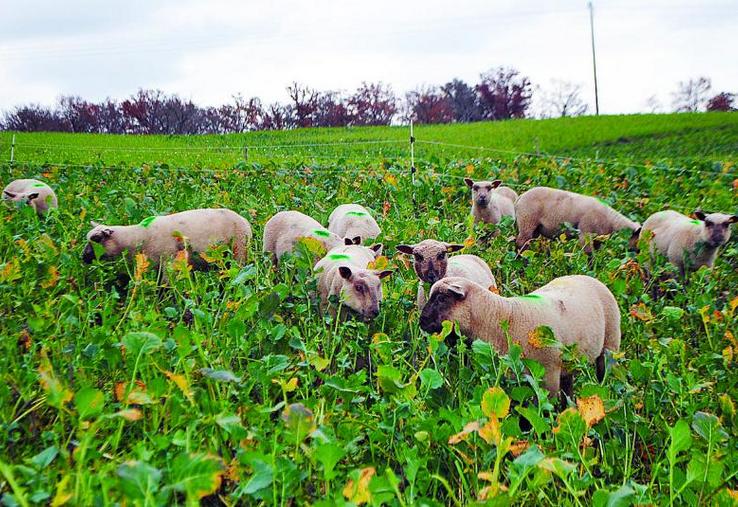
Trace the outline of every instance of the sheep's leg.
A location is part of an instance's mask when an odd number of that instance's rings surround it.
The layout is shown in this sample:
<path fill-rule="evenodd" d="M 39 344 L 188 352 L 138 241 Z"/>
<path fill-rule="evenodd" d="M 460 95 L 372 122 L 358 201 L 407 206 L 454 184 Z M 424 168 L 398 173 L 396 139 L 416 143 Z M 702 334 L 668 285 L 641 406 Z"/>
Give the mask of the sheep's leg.
<path fill-rule="evenodd" d="M 544 376 L 544 385 L 547 390 L 553 395 L 558 393 L 560 388 L 561 376 L 562 371 L 560 367 L 547 367 L 546 372 Z"/>
<path fill-rule="evenodd" d="M 595 361 L 596 369 L 596 376 L 599 383 L 603 382 L 606 371 L 605 356 L 604 350 L 603 353 L 598 356 Z"/>
<path fill-rule="evenodd" d="M 516 246 L 520 254 L 524 251 L 529 247 L 529 243 L 533 238 L 535 229 L 520 227 L 518 235 L 516 239 Z"/>
<path fill-rule="evenodd" d="M 561 405 L 560 407 L 562 410 L 566 408 L 568 404 L 568 399 L 573 399 L 573 375 L 563 369 L 560 374 L 560 401 Z"/>

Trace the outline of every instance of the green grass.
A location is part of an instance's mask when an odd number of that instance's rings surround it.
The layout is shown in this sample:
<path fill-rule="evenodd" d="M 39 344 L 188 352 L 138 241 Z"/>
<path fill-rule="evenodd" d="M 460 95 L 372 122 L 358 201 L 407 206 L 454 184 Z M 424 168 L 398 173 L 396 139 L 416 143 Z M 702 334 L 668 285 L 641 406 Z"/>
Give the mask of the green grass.
<path fill-rule="evenodd" d="M 731 240 L 711 271 L 704 268 L 682 283 L 663 260 L 627 252 L 627 234 L 613 235 L 590 263 L 575 240 L 537 241 L 523 259 L 514 253 L 515 224 L 505 220 L 494 237 L 488 227 L 470 226 L 468 189 L 461 179 L 498 177 L 521 191 L 533 185 L 548 185 L 596 195 L 638 221 L 663 208 L 735 211 L 738 116 L 729 114 L 589 118 L 416 128 L 417 139 L 498 149 L 502 152 L 418 143 L 415 186 L 408 171 L 407 128 L 334 129 L 185 138 L 18 134 L 17 165 L 0 165 L 1 181 L 38 176 L 57 190 L 61 208 L 40 221 L 29 210 L 0 207 L 0 487 L 5 505 L 48 504 L 54 499 L 80 505 L 126 503 L 132 505 L 205 504 L 341 504 L 348 501 L 396 505 L 468 504 L 484 498 L 520 505 L 730 504 L 730 490 L 738 490 L 737 337 L 738 249 Z M 466 250 L 489 261 L 503 295 L 522 296 L 561 275 L 580 273 L 596 276 L 612 290 L 622 310 L 623 343 L 602 384 L 572 350 L 564 353 L 576 376 L 575 393 L 583 407 L 559 411 L 541 388 L 542 369 L 521 357 L 518 347 L 500 356 L 483 343 L 445 342 L 450 329 L 433 336 L 420 332 L 415 304 L 417 276 L 395 251 L 395 245 L 431 237 L 457 243 L 473 238 Z M 389 264 L 398 270 L 385 281 L 381 314 L 373 323 L 337 322 L 317 310 L 309 259 L 298 255 L 276 272 L 261 252 L 262 225 L 278 210 L 298 209 L 325 223 L 332 208 L 347 201 L 365 204 L 378 216 Z M 246 266 L 235 266 L 224 248 L 210 252 L 215 269 L 198 273 L 170 264 L 168 286 L 160 287 L 156 270 L 122 260 L 82 265 L 80 257 L 90 219 L 112 224 L 137 223 L 152 216 L 195 207 L 229 207 L 251 220 L 255 237 Z M 390 139 L 399 144 L 305 147 L 289 152 L 257 146 Z M 585 401 L 596 409 L 598 399 L 604 403 L 605 417 L 589 426 Z M 239 151 L 215 149 L 245 141 L 253 148 L 246 162 Z M 7 158 L 8 133 L 1 133 L 2 158 Z M 538 151 L 557 156 L 524 156 L 508 153 Z M 34 143 L 54 147 L 28 149 Z"/>

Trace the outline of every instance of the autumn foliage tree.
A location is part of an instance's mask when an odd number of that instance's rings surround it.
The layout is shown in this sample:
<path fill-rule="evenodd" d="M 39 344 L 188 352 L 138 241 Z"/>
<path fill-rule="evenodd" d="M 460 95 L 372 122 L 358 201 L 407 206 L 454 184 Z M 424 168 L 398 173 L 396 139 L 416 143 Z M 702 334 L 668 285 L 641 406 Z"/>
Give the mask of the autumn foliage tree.
<path fill-rule="evenodd" d="M 524 118 L 530 105 L 532 94 L 532 85 L 528 78 L 520 75 L 519 71 L 512 68 L 498 67 L 481 75 L 481 81 L 476 88 L 479 95 L 483 119 L 500 120 L 518 118 Z"/>
<path fill-rule="evenodd" d="M 707 102 L 706 109 L 708 111 L 736 111 L 735 102 L 736 95 L 731 93 L 726 92 L 722 92 L 710 98 Z"/>
<path fill-rule="evenodd" d="M 454 112 L 452 104 L 447 95 L 441 91 L 433 87 L 423 87 L 407 93 L 406 96 L 406 119 L 423 124 L 448 123 L 454 121 Z"/>

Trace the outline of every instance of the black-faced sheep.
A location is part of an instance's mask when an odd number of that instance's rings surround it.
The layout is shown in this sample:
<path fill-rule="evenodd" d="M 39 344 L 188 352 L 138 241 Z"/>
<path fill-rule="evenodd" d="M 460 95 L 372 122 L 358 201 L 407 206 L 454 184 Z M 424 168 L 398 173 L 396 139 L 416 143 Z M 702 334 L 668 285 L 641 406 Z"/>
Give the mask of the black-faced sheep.
<path fill-rule="evenodd" d="M 692 270 L 696 270 L 702 266 L 712 267 L 717 256 L 719 248 L 729 240 L 731 234 L 730 225 L 738 222 L 738 215 L 731 215 L 720 213 L 713 213 L 707 214 L 699 210 L 695 212 L 696 219 L 692 219 L 671 209 L 653 214 L 644 222 L 640 237 L 644 237 L 652 233 L 651 250 L 657 250 L 668 258 L 671 263 L 678 267 L 682 274 Z"/>
<path fill-rule="evenodd" d="M 421 315 L 420 327 L 427 332 L 440 332 L 444 320 L 458 322 L 461 333 L 466 337 L 488 341 L 499 353 L 508 353 L 508 340 L 501 324 L 507 321 L 510 339 L 521 344 L 524 355 L 541 363 L 546 369 L 544 380 L 546 388 L 553 393 L 558 393 L 563 376 L 565 381 L 570 377 L 563 370 L 560 351 L 556 348 L 543 345 L 536 340 L 536 330 L 542 326 L 550 326 L 557 340 L 565 345 L 576 344 L 579 352 L 591 362 L 596 362 L 598 377 L 603 378 L 605 365 L 604 350 L 615 351 L 619 349 L 621 337 L 619 308 L 615 299 L 607 287 L 597 280 L 588 276 L 576 275 L 558 278 L 526 296 L 508 298 L 500 296 L 469 280 L 457 277 L 443 279 L 435 283 L 431 289 L 430 298 Z"/>
<path fill-rule="evenodd" d="M 39 216 L 43 216 L 47 212 L 49 208 L 58 208 L 58 203 L 57 198 L 53 190 L 47 184 L 35 179 L 19 179 L 13 181 L 6 186 L 3 191 L 3 199 L 19 203 L 24 203 L 34 208 L 34 209 Z"/>

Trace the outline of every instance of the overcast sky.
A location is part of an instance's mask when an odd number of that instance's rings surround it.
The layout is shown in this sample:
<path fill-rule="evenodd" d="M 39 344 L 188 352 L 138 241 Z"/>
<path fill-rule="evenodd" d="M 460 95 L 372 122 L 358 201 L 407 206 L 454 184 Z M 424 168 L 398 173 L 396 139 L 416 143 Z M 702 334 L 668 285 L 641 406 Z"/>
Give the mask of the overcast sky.
<path fill-rule="evenodd" d="M 234 93 L 260 97 L 267 102 L 286 99 L 285 87 L 294 80 L 319 89 L 352 90 L 363 81 L 384 81 L 400 94 L 421 85 L 441 84 L 456 76 L 474 84 L 482 71 L 498 65 L 514 66 L 544 89 L 556 78 L 584 84 L 586 99 L 593 103 L 589 18 L 586 1 L 558 0 L 425 0 L 421 1 L 385 0 L 269 1 L 183 0 L 171 1 L 29 0 L 12 6 L 9 0 L 0 0 L 0 111 L 25 102 L 53 103 L 60 94 L 73 94 L 94 100 L 127 97 L 139 88 L 156 88 L 188 98 L 204 106 L 226 102 Z M 647 99 L 655 94 L 668 110 L 676 82 L 701 75 L 712 78 L 714 91 L 738 92 L 738 0 L 594 0 L 601 111 L 605 113 L 644 112 Z"/>

